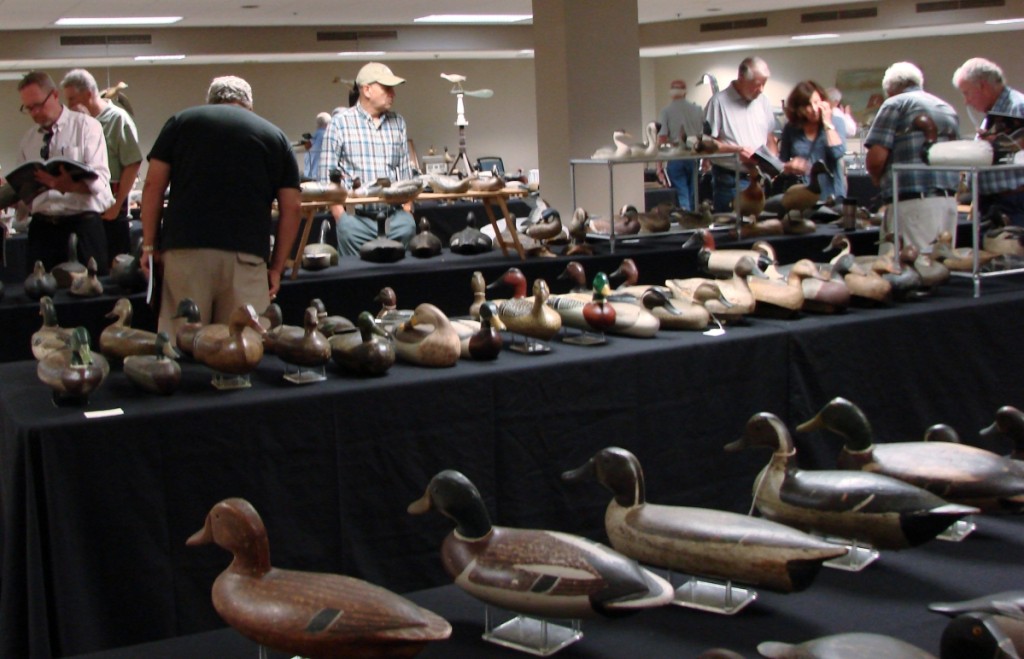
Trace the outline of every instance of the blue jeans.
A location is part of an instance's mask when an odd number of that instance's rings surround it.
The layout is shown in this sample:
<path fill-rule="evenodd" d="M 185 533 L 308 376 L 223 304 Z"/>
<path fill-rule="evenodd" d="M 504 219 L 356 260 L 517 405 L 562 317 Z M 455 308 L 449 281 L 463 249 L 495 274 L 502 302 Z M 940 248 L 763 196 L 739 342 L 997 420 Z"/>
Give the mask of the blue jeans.
<path fill-rule="evenodd" d="M 693 179 L 696 161 L 690 160 L 676 160 L 666 163 L 665 170 L 672 187 L 676 192 L 678 206 L 685 210 L 694 210 L 694 202 Z"/>
<path fill-rule="evenodd" d="M 727 212 L 732 210 L 732 203 L 736 195 L 736 173 L 731 170 L 716 166 L 712 166 L 713 186 L 713 208 L 714 212 Z M 740 190 L 745 189 L 749 184 L 749 178 L 742 177 L 740 183 Z"/>
<path fill-rule="evenodd" d="M 337 228 L 337 241 L 340 254 L 349 256 L 358 255 L 360 247 L 365 243 L 377 237 L 377 225 L 375 220 L 359 215 L 353 215 L 343 212 L 338 219 Z M 415 222 L 411 214 L 403 210 L 394 210 L 387 221 L 387 237 L 407 245 L 416 232 Z"/>

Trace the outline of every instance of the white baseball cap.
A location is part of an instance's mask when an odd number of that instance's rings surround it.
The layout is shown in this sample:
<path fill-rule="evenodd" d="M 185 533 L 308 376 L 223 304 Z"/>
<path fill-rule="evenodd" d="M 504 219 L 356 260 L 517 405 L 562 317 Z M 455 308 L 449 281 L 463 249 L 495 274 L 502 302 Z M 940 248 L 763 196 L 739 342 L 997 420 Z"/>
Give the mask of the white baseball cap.
<path fill-rule="evenodd" d="M 356 78 L 356 84 L 361 87 L 368 84 L 377 83 L 387 86 L 396 86 L 405 82 L 405 79 L 395 76 L 389 67 L 382 63 L 376 62 L 370 62 L 361 68 Z"/>

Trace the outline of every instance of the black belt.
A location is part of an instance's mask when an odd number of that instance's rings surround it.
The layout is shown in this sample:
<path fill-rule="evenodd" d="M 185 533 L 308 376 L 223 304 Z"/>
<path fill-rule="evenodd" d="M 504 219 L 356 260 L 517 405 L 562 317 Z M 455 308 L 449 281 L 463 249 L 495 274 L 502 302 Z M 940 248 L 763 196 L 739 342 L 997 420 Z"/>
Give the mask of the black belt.
<path fill-rule="evenodd" d="M 984 201 L 990 201 L 997 200 L 1001 197 L 1011 196 L 1024 193 L 1024 185 L 1023 185 L 1013 189 L 998 191 L 986 194 L 980 195 L 980 199 Z"/>
<path fill-rule="evenodd" d="M 375 221 L 379 213 L 383 212 L 386 216 L 390 216 L 394 210 L 393 206 L 386 204 L 366 204 L 354 207 L 354 213 L 358 216 L 373 220 Z"/>
<path fill-rule="evenodd" d="M 933 188 L 926 191 L 906 192 L 901 192 L 898 196 L 898 201 L 902 202 L 906 201 L 923 199 L 928 198 L 942 198 L 955 197 L 957 191 L 953 190 Z M 888 204 L 892 204 L 892 197 L 884 199 L 883 203 Z"/>
<path fill-rule="evenodd" d="M 37 220 L 54 225 L 60 225 L 72 221 L 87 219 L 94 217 L 99 218 L 99 213 L 88 211 L 79 213 L 64 215 L 54 215 L 43 213 L 36 213 L 32 214 L 32 222 Z"/>
<path fill-rule="evenodd" d="M 738 171 L 717 165 L 712 165 L 713 173 L 717 176 L 726 175 L 739 176 L 741 180 L 749 180 L 749 175 L 747 171 Z"/>

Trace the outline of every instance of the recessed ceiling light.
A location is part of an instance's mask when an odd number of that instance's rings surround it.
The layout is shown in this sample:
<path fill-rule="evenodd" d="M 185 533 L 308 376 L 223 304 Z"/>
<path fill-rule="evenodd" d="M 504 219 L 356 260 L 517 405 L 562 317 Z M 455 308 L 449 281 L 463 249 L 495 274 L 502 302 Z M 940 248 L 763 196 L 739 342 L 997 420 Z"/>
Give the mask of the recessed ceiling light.
<path fill-rule="evenodd" d="M 743 44 L 735 44 L 733 45 L 712 46 L 708 47 L 698 48 L 686 51 L 687 54 L 711 53 L 753 49 L 753 45 Z"/>
<path fill-rule="evenodd" d="M 532 15 L 528 14 L 438 14 L 420 17 L 413 20 L 414 22 L 431 23 L 477 23 L 481 24 L 496 23 L 513 23 L 526 21 L 532 19 Z"/>
<path fill-rule="evenodd" d="M 818 34 L 796 35 L 791 37 L 792 40 L 816 40 L 838 38 L 840 34 L 832 33 L 822 33 Z"/>
<path fill-rule="evenodd" d="M 182 20 L 182 16 L 154 16 L 152 17 L 66 17 L 58 19 L 54 24 L 67 27 L 82 26 L 96 27 L 101 26 L 128 26 L 161 25 L 173 24 Z"/>
<path fill-rule="evenodd" d="M 991 25 L 997 25 L 1019 23 L 1024 22 L 1024 18 L 1012 18 L 1008 19 L 1003 19 L 989 20 L 985 21 L 986 24 Z"/>
<path fill-rule="evenodd" d="M 338 56 L 345 57 L 379 56 L 384 55 L 387 51 L 344 51 L 336 53 Z"/>
<path fill-rule="evenodd" d="M 0 72 L 0 81 L 10 81 L 21 80 L 25 76 L 27 72 Z"/>
<path fill-rule="evenodd" d="M 182 54 L 176 54 L 174 55 L 142 55 L 133 57 L 135 61 L 165 61 L 182 60 L 186 58 L 186 55 Z"/>

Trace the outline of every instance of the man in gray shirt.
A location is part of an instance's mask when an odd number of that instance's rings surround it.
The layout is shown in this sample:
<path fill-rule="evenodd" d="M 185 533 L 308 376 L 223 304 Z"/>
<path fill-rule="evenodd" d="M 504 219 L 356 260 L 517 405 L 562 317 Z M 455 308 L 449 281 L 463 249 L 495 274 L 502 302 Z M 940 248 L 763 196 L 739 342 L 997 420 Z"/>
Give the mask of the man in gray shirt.
<path fill-rule="evenodd" d="M 671 100 L 660 112 L 659 117 L 660 129 L 658 134 L 660 144 L 675 142 L 683 143 L 688 137 L 700 137 L 703 127 L 703 109 L 695 103 L 686 100 L 687 86 L 684 80 L 679 79 L 671 81 L 669 92 Z M 670 185 L 676 192 L 678 206 L 686 210 L 694 210 L 694 192 L 692 188 L 696 160 L 675 160 L 667 162 L 658 162 L 658 170 L 659 180 L 666 185 Z"/>

